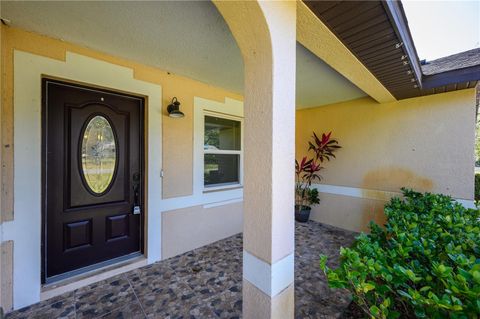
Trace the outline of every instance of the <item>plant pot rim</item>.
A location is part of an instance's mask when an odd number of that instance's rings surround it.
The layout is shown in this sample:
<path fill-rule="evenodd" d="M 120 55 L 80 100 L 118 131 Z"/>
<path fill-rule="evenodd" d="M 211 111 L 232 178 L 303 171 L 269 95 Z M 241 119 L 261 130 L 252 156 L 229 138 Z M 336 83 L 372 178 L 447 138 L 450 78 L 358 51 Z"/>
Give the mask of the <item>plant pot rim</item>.
<path fill-rule="evenodd" d="M 303 205 L 295 205 L 295 208 L 302 210 L 311 210 L 312 208 L 311 206 Z"/>

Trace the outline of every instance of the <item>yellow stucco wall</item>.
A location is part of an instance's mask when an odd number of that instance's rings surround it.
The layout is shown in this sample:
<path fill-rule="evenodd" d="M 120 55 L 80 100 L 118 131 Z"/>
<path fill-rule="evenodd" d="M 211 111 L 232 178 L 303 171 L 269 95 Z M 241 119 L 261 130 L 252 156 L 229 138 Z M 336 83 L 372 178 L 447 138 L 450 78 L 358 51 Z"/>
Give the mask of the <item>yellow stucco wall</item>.
<path fill-rule="evenodd" d="M 133 69 L 136 79 L 161 85 L 163 94 L 162 104 L 164 109 L 163 124 L 163 165 L 164 169 L 163 188 L 163 198 L 191 195 L 193 182 L 193 101 L 195 96 L 223 102 L 226 97 L 238 100 L 243 100 L 243 96 L 204 83 L 170 73 L 157 68 L 106 54 L 87 48 L 19 29 L 2 26 L 2 46 L 1 50 L 2 64 L 2 144 L 12 144 L 13 138 L 12 120 L 13 108 L 13 53 L 14 49 L 64 61 L 66 52 L 68 51 Z M 8 158 L 13 156 L 12 147 L 6 150 L 5 158 L 2 158 L 7 164 L 2 175 L 2 182 L 4 186 L 2 199 L 3 211 L 12 211 L 12 198 L 13 171 L 11 166 L 14 161 Z M 181 103 L 181 110 L 185 113 L 185 117 L 181 119 L 171 119 L 166 114 L 166 108 L 173 96 L 176 96 Z"/>
<path fill-rule="evenodd" d="M 9 221 L 10 229 L 21 221 L 22 211 L 13 212 L 13 199 L 21 201 L 19 193 L 13 195 L 14 149 L 22 150 L 22 145 L 13 145 L 13 120 L 14 90 L 16 99 L 26 88 L 14 86 L 14 67 L 20 69 L 19 51 L 59 61 L 66 61 L 67 51 L 71 61 L 72 54 L 95 59 L 87 63 L 106 62 L 127 68 L 129 79 L 131 69 L 135 79 L 158 85 L 158 95 L 149 95 L 149 99 L 157 96 L 156 104 L 149 100 L 150 106 L 161 104 L 163 112 L 162 125 L 162 147 L 162 163 L 164 171 L 162 182 L 163 197 L 159 192 L 152 193 L 157 200 L 161 195 L 164 199 L 191 195 L 193 190 L 193 146 L 194 98 L 198 97 L 223 103 L 226 98 L 243 101 L 242 96 L 204 83 L 170 73 L 154 67 L 99 52 L 94 50 L 26 31 L 1 25 L 1 71 L 0 76 L 1 98 L 1 170 L 1 198 L 0 227 L 5 227 L 4 221 Z M 167 213 L 164 222 L 166 229 L 165 234 L 160 233 L 162 243 L 166 248 L 165 256 L 170 256 L 232 235 L 242 230 L 242 203 L 226 205 L 220 205 L 215 207 L 198 205 L 177 210 L 173 213 Z M 23 254 L 22 245 L 12 241 L 2 241 L 2 257 L 0 271 L 0 305 L 10 311 L 20 298 L 14 296 L 14 291 L 18 291 L 19 280 L 15 280 L 13 271 L 14 259 L 13 251 L 24 256 L 31 255 Z M 182 103 L 181 109 L 186 115 L 181 119 L 170 119 L 165 110 L 174 95 Z M 114 73 L 123 68 L 108 68 L 97 69 L 98 64 L 88 64 L 84 67 L 97 73 L 104 69 L 111 78 L 121 78 L 122 74 Z M 153 231 L 148 231 L 146 238 L 148 238 L 146 252 L 150 247 L 157 252 L 161 250 L 160 241 L 151 240 Z M 156 225 L 153 216 L 160 216 L 161 212 L 150 210 L 147 214 L 147 226 Z M 40 279 L 36 282 L 31 283 L 34 295 L 40 288 Z M 161 86 L 162 101 L 159 100 L 159 86 Z M 42 84 L 39 72 L 38 77 L 38 88 Z M 40 267 L 32 271 L 40 275 Z M 34 296 L 27 302 L 38 301 Z M 81 81 L 75 78 L 66 78 L 71 81 Z M 35 258 L 33 258 L 31 267 L 35 267 Z M 219 221 L 228 224 L 220 227 Z M 143 94 L 132 89 L 131 93 Z M 36 243 L 32 243 L 31 247 L 35 250 Z M 111 89 L 120 89 L 112 84 Z M 46 63 L 54 60 L 42 59 Z M 222 216 L 226 209 L 228 215 Z M 154 141 L 150 134 L 149 141 Z M 16 119 L 21 121 L 21 115 Z M 31 111 L 38 112 L 38 108 Z"/>
<path fill-rule="evenodd" d="M 373 190 L 397 192 L 400 186 L 407 186 L 420 190 L 446 193 L 461 199 L 473 199 L 473 162 L 474 120 L 474 90 L 470 89 L 383 104 L 379 104 L 369 97 L 352 101 L 297 111 L 296 128 L 296 158 L 305 155 L 307 140 L 313 131 L 320 132 L 332 131 L 343 147 L 338 153 L 337 159 L 326 164 L 322 184 L 345 186 Z M 193 96 L 222 101 L 227 97 L 243 101 L 240 95 L 152 67 L 19 29 L 2 26 L 2 72 L 1 76 L 2 92 L 2 144 L 10 146 L 2 149 L 2 161 L 6 162 L 2 176 L 2 214 L 11 210 L 13 175 L 12 146 L 13 50 L 16 49 L 64 61 L 66 50 L 134 69 L 135 78 L 162 85 L 164 110 L 172 97 L 176 95 L 182 103 L 182 110 L 186 116 L 182 119 L 171 119 L 164 115 L 163 122 L 163 163 L 165 174 L 163 181 L 163 198 L 192 195 L 193 174 Z M 351 229 L 362 229 L 371 218 L 381 220 L 381 208 L 384 202 L 372 199 L 356 198 L 345 199 L 345 196 L 322 194 L 323 203 L 314 210 L 313 215 L 319 220 Z M 355 220 L 363 221 L 361 226 L 337 222 L 341 219 L 348 220 L 355 210 L 360 212 Z M 340 201 L 337 197 L 343 198 L 343 205 L 345 213 L 341 214 L 336 204 Z"/>
<path fill-rule="evenodd" d="M 475 94 L 473 89 L 469 89 L 382 104 L 378 104 L 370 98 L 364 98 L 352 101 L 297 111 L 296 126 L 296 158 L 298 159 L 307 154 L 308 141 L 314 131 L 318 133 L 333 131 L 332 135 L 337 139 L 343 148 L 337 152 L 337 159 L 325 164 L 326 169 L 322 173 L 322 184 L 351 187 L 365 193 L 365 190 L 378 190 L 380 198 L 382 192 L 399 192 L 400 187 L 404 186 L 423 191 L 445 193 L 459 199 L 473 200 L 474 176 Z M 375 193 L 368 198 L 321 194 L 322 203 L 313 210 L 313 217 L 330 224 L 356 230 L 364 229 L 369 220 L 375 219 L 381 222 L 383 201 L 375 200 Z"/>

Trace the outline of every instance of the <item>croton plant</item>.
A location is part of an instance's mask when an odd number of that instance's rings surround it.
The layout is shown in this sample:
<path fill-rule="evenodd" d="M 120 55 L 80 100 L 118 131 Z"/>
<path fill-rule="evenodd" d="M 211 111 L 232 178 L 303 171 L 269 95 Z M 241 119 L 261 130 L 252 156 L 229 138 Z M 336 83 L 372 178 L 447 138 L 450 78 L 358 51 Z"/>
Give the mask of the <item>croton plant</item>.
<path fill-rule="evenodd" d="M 315 181 L 321 181 L 322 177 L 319 173 L 323 168 L 322 163 L 330 160 L 335 157 L 334 153 L 342 146 L 338 146 L 338 141 L 332 138 L 331 137 L 332 132 L 322 134 L 320 139 L 314 131 L 313 133 L 312 140 L 308 142 L 309 147 L 308 152 L 313 151 L 314 155 L 312 158 L 305 157 L 299 162 L 295 159 L 295 171 L 296 175 L 295 194 L 295 204 L 300 207 L 305 206 L 309 206 L 319 203 L 318 192 L 316 189 L 312 189 L 311 186 Z"/>

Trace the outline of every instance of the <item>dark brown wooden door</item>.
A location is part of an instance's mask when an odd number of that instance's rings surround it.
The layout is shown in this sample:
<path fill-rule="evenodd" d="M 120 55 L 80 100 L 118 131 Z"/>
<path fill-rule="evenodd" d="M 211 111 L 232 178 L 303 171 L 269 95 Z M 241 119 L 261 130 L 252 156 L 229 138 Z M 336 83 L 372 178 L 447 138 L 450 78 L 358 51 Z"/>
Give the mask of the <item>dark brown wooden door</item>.
<path fill-rule="evenodd" d="M 143 99 L 136 97 L 51 80 L 43 79 L 44 107 L 43 139 L 44 143 L 44 266 L 44 281 L 89 269 L 121 256 L 128 256 L 142 250 L 142 159 L 143 141 L 142 132 L 143 110 Z"/>

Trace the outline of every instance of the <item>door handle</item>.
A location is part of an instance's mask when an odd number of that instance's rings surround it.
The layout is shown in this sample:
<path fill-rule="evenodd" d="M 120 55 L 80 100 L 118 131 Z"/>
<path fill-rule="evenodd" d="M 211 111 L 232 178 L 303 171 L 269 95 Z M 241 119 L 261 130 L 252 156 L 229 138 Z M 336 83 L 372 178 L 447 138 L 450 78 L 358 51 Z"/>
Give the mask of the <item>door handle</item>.
<path fill-rule="evenodd" d="M 134 200 L 133 214 L 136 215 L 137 215 L 141 214 L 141 210 L 140 201 L 139 197 L 140 197 L 139 191 L 140 187 L 140 174 L 138 173 L 134 173 L 133 176 L 133 182 Z"/>

